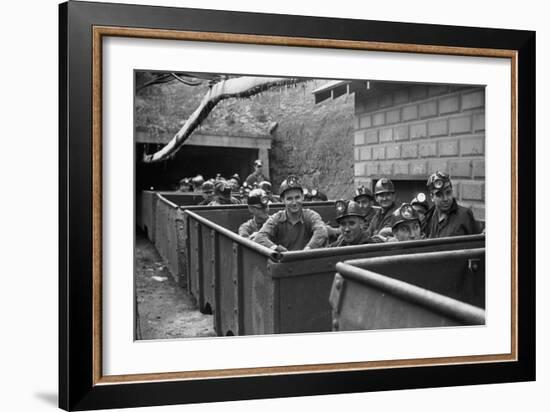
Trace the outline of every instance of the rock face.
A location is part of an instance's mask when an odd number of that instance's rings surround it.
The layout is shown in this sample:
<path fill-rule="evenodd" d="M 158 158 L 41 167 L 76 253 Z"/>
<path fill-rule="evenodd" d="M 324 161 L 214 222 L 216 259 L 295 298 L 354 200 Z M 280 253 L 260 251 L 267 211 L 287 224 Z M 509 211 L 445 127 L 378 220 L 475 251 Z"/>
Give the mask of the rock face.
<path fill-rule="evenodd" d="M 324 84 L 329 80 L 314 80 L 291 87 L 267 91 L 251 98 L 224 100 L 216 106 L 209 117 L 199 129 L 200 133 L 222 134 L 230 136 L 249 135 L 271 135 L 273 140 L 270 155 L 270 174 L 275 193 L 283 179 L 291 173 L 301 177 L 305 186 L 322 190 L 332 199 L 351 196 L 353 190 L 354 138 L 353 132 L 354 100 L 352 95 L 344 95 L 334 100 L 330 99 L 316 105 L 312 91 Z M 176 82 L 149 87 L 136 95 L 136 130 L 144 130 L 154 139 L 156 135 L 173 136 L 198 104 L 207 89 L 206 85 L 191 87 Z"/>
<path fill-rule="evenodd" d="M 315 80 L 281 92 L 278 96 L 275 92 L 261 97 L 259 99 L 271 99 L 272 117 L 279 123 L 272 134 L 273 138 L 271 154 L 271 174 L 273 182 L 278 184 L 289 174 L 295 174 L 301 177 L 305 185 L 310 188 L 318 187 L 332 199 L 349 197 L 353 191 L 353 124 L 354 102 L 353 95 L 345 95 L 333 100 L 327 100 L 315 106 L 312 91 L 327 81 Z"/>

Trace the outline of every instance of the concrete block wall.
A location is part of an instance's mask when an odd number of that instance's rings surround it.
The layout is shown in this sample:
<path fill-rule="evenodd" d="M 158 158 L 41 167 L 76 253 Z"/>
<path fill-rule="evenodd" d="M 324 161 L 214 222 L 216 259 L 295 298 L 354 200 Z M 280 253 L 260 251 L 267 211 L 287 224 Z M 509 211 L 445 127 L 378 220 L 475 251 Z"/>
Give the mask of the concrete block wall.
<path fill-rule="evenodd" d="M 354 147 L 354 180 L 356 185 L 371 184 L 375 180 L 384 176 L 397 180 L 426 180 L 429 175 L 438 170 L 450 173 L 453 180 L 456 196 L 461 204 L 471 207 L 477 219 L 485 220 L 485 87 L 463 87 L 440 85 L 408 85 L 401 88 L 382 89 L 377 91 L 375 86 L 370 92 L 355 92 Z"/>

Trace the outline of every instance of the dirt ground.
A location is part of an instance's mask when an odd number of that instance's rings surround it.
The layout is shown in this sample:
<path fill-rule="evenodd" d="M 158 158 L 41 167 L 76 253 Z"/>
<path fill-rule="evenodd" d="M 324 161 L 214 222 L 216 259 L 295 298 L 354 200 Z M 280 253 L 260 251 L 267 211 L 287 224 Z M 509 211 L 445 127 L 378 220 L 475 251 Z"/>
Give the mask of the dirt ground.
<path fill-rule="evenodd" d="M 184 289 L 177 285 L 168 269 L 163 263 L 157 251 L 143 233 L 138 233 L 136 237 L 136 285 L 137 305 L 139 316 L 139 321 L 137 325 L 137 339 L 158 339 L 215 336 L 212 315 L 201 314 L 193 297 Z"/>

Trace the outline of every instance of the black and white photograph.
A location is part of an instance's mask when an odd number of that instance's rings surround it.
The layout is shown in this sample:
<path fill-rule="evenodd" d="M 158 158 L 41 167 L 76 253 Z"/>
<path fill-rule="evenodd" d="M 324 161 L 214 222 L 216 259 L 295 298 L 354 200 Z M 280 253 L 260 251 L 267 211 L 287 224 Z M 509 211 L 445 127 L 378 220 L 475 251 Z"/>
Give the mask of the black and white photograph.
<path fill-rule="evenodd" d="M 341 79 L 263 76 L 247 74 L 134 70 L 134 203 L 135 229 L 134 252 L 135 340 L 207 338 L 235 336 L 453 327 L 484 327 L 486 322 L 485 239 L 485 91 L 485 84 L 452 84 L 393 81 L 389 79 Z"/>
<path fill-rule="evenodd" d="M 2 410 L 42 412 L 57 410 L 227 412 L 402 410 L 409 412 L 545 411 L 550 383 L 550 302 L 546 260 L 549 193 L 543 186 L 550 171 L 546 92 L 550 87 L 550 27 L 544 2 L 496 3 L 467 0 L 450 4 L 429 0 L 410 2 L 198 0 L 32 0 L 6 4 L 2 26 L 3 178 L 3 273 Z"/>

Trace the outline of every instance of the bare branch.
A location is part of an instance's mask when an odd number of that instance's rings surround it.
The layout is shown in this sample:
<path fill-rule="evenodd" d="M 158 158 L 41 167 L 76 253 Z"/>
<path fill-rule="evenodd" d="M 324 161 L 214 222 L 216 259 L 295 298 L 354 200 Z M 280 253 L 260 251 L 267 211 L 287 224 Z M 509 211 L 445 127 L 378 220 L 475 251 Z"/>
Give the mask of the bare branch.
<path fill-rule="evenodd" d="M 144 163 L 152 163 L 165 160 L 174 155 L 181 147 L 191 134 L 203 121 L 220 101 L 229 98 L 243 98 L 255 95 L 272 88 L 283 87 L 307 81 L 308 79 L 284 78 L 239 77 L 220 81 L 212 85 L 197 108 L 187 120 L 183 126 L 176 134 L 167 145 L 160 150 L 153 154 L 145 154 L 143 160 Z"/>

